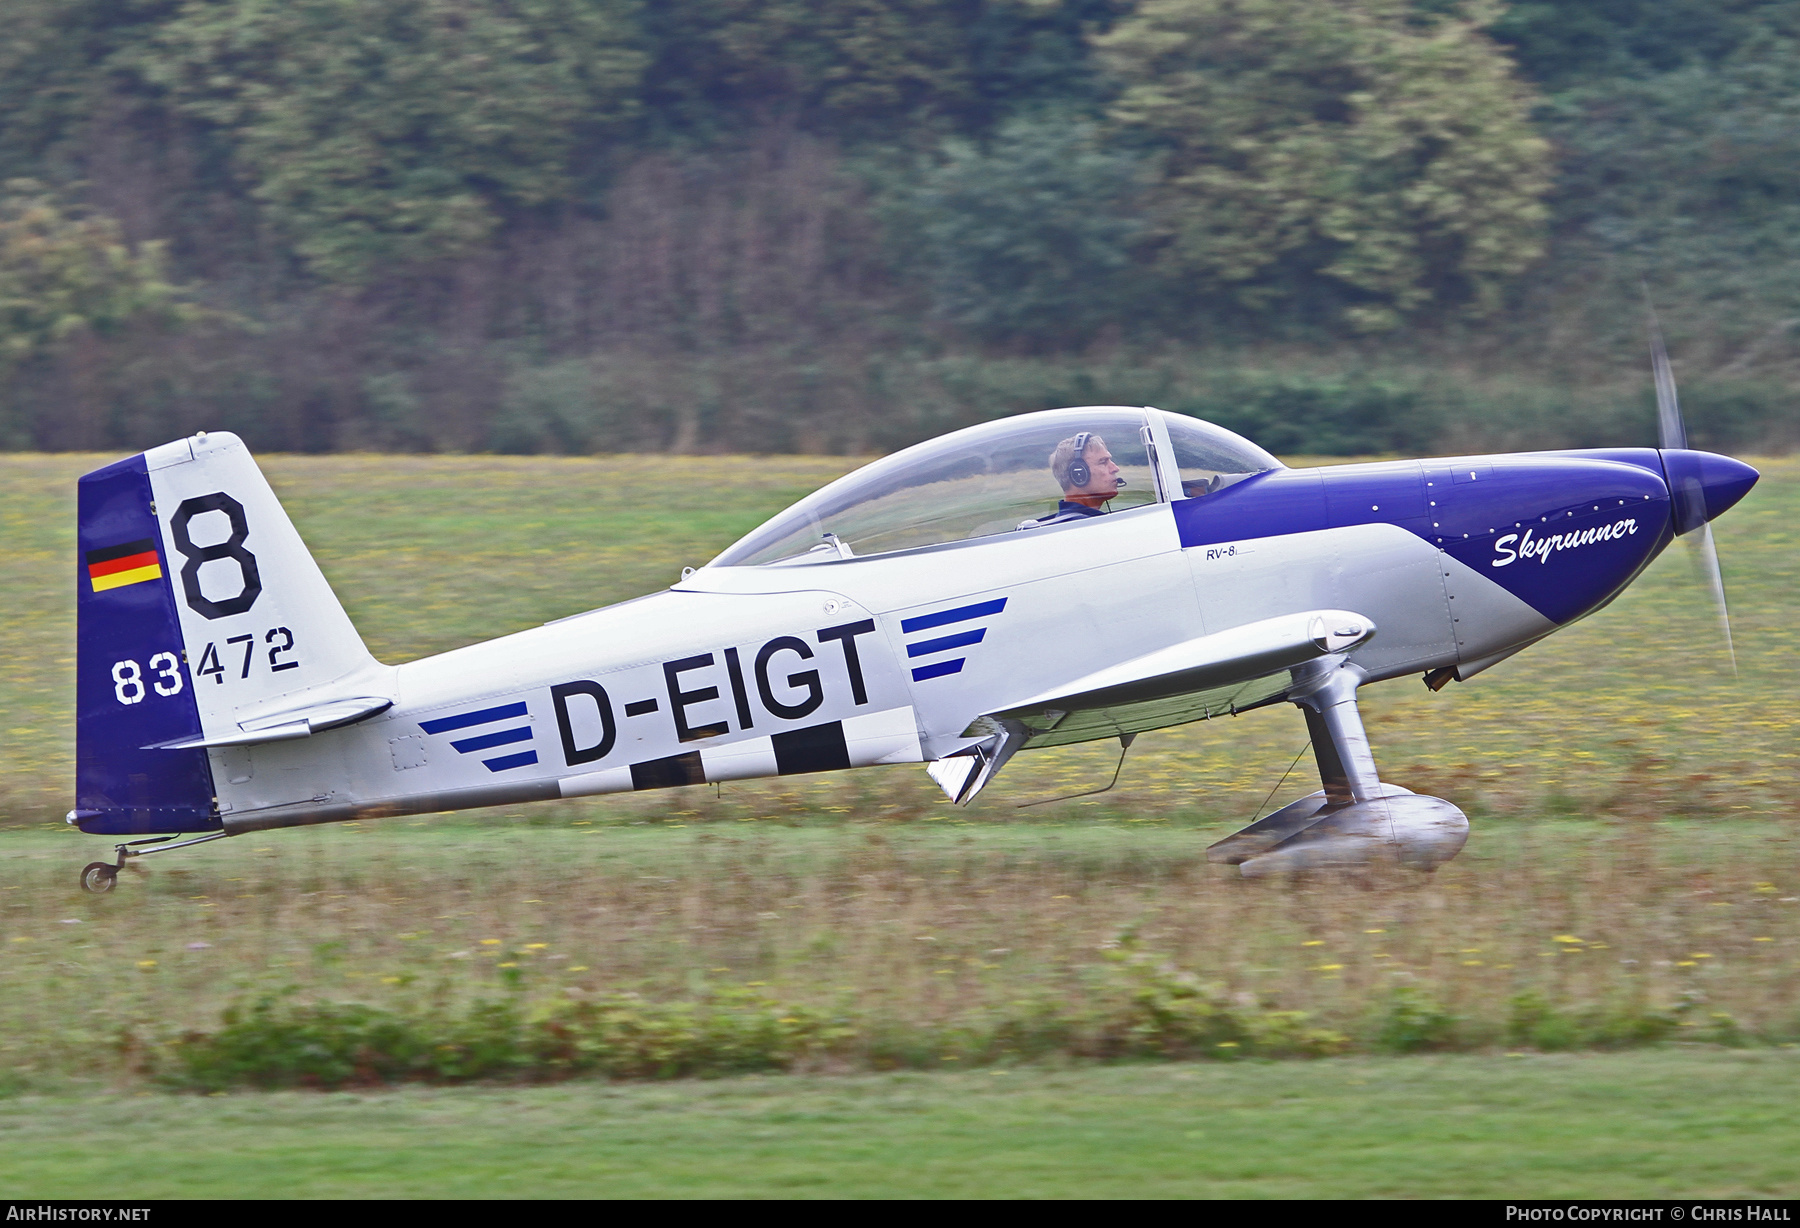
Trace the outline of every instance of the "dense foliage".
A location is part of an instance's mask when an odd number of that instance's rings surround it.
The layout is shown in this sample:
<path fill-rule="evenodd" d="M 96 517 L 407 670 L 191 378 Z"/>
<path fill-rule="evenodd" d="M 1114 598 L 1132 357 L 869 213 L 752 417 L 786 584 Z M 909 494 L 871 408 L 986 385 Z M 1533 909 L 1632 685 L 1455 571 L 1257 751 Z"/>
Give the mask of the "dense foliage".
<path fill-rule="evenodd" d="M 194 119 L 227 153 L 232 175 L 295 255 L 326 281 L 365 282 L 396 266 L 467 254 L 491 238 L 507 214 L 571 198 L 570 167 L 577 151 L 604 141 L 633 113 L 644 61 L 631 23 L 610 0 L 512 0 L 505 4 L 471 4 L 450 0 L 387 0 L 379 4 L 323 0 L 187 0 L 127 62 L 181 117 Z"/>
<path fill-rule="evenodd" d="M 1542 256 L 1549 150 L 1527 121 L 1528 96 L 1477 22 L 1460 15 L 1427 17 L 1402 0 L 1145 0 L 1139 11 L 1098 43 L 1125 88 L 1111 112 L 1126 132 L 1141 131 L 1166 152 L 1157 212 L 1170 235 L 1170 260 L 1206 287 L 1232 293 L 1246 305 L 1288 307 L 1310 282 L 1345 300 L 1344 316 L 1355 328 L 1386 331 L 1427 306 L 1449 299 L 1486 315 L 1498 306 L 1502 287 Z"/>
<path fill-rule="evenodd" d="M 78 215 L 66 209 L 32 180 L 13 180 L 0 200 L 0 370 L 42 356 L 72 334 L 114 335 L 126 325 L 140 321 L 177 322 L 184 318 L 176 290 L 164 280 L 162 244 L 151 242 L 130 249 L 121 238 L 118 224 L 110 218 Z"/>
<path fill-rule="evenodd" d="M 1067 399 L 1180 401 L 1299 449 L 1413 445 L 1488 436 L 1555 444 L 1640 415 L 1642 283 L 1654 288 L 1705 435 L 1743 446 L 1791 442 L 1800 210 L 1794 120 L 1800 101 L 1799 0 L 740 0 L 12 0 L 0 56 L 0 447 L 134 447 L 203 426 L 236 428 L 262 448 L 540 451 L 887 448 L 948 426 Z M 1360 389 L 1335 401 L 1269 389 Z"/>

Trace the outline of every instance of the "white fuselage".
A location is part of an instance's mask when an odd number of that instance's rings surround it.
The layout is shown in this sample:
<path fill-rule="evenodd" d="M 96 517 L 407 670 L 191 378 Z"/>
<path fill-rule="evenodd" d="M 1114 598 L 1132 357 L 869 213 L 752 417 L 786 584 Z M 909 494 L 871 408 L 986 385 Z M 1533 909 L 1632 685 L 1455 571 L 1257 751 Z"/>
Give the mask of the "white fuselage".
<path fill-rule="evenodd" d="M 1411 532 L 1381 523 L 1182 548 L 1169 504 L 1160 504 L 1030 533 L 1004 534 L 867 558 L 699 570 L 672 589 L 391 669 L 392 707 L 374 718 L 293 741 L 210 749 L 220 811 L 227 831 L 940 758 L 971 743 L 965 730 L 977 715 L 1164 645 L 1299 610 L 1327 607 L 1363 613 L 1381 630 L 1351 655 L 1373 680 L 1486 658 L 1551 631 L 1544 616 Z"/>

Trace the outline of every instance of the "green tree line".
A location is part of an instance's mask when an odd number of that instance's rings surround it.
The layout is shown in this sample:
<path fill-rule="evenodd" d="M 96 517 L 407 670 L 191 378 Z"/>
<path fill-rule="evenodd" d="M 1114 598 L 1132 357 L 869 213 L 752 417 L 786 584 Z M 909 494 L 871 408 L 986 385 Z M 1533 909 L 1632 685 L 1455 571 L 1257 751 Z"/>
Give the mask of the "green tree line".
<path fill-rule="evenodd" d="M 0 54 L 0 447 L 134 448 L 201 427 L 236 429 L 261 448 L 551 451 L 881 449 L 971 421 L 1060 402 L 1149 401 L 1206 415 L 1293 451 L 1641 441 L 1650 426 L 1640 327 L 1646 286 L 1669 322 L 1698 436 L 1729 447 L 1793 442 L 1800 219 L 1800 0 L 860 0 L 11 0 Z"/>

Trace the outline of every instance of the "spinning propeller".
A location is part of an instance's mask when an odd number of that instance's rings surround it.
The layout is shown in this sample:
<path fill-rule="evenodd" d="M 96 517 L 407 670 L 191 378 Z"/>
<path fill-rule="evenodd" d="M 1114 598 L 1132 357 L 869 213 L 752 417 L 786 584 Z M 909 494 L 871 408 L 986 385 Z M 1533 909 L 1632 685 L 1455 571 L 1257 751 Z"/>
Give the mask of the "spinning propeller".
<path fill-rule="evenodd" d="M 1690 556 L 1711 593 L 1735 679 L 1737 670 L 1727 604 L 1717 550 L 1707 514 L 1706 493 L 1699 474 L 1691 470 L 1676 476 L 1676 466 L 1668 465 L 1668 452 L 1688 450 L 1687 436 L 1680 410 L 1675 382 L 1660 327 L 1646 288 L 1654 382 L 1658 409 L 1659 447 L 1665 454 L 1665 465 L 1669 471 L 1677 533 L 1688 534 Z"/>

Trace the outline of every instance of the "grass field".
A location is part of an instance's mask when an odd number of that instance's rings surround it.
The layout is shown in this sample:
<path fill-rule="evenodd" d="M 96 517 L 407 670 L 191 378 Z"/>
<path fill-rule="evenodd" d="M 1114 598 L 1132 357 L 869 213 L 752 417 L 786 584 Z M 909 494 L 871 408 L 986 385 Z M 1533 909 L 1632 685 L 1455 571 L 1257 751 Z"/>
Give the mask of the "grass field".
<path fill-rule="evenodd" d="M 195 1098 L 87 1094 L 0 1100 L 0 1168 L 8 1194 L 43 1198 L 294 1197 L 1092 1197 L 1792 1198 L 1800 1193 L 1800 1056 L 1792 1053 L 1675 1053 L 1333 1059 L 1328 1062 L 992 1070 L 974 1074 L 748 1078 L 652 1085 L 569 1084 L 553 1088 L 414 1089 L 369 1095 L 284 1093 Z"/>
<path fill-rule="evenodd" d="M 1736 1043 L 1800 1041 L 1800 907 L 1795 903 L 1793 839 L 1754 822 L 1664 824 L 1649 832 L 1590 822 L 1503 822 L 1435 877 L 1252 885 L 1202 861 L 1211 830 L 1182 824 L 855 824 L 543 827 L 443 823 L 401 830 L 370 824 L 294 832 L 281 842 L 230 841 L 205 859 L 157 867 L 101 900 L 75 894 L 66 836 L 9 834 L 0 989 L 0 1062 L 28 1080 L 169 1067 L 161 1046 L 187 1030 L 215 1028 L 225 1007 L 280 993 L 295 1001 L 364 1002 L 422 1020 L 469 1011 L 478 1001 L 515 1001 L 526 1015 L 630 994 L 651 1005 L 751 993 L 749 1013 L 826 1020 L 784 1063 L 817 1069 L 948 1068 L 1045 1054 L 1204 1053 L 1225 1058 L 1247 1035 L 1164 1017 L 1188 991 L 1249 1021 L 1296 1011 L 1337 1039 L 1301 1050 L 1484 1049 L 1511 1043 L 1571 1048 L 1671 1035 Z M 1542 1026 L 1527 1017 L 1540 1001 L 1560 1013 Z"/>
<path fill-rule="evenodd" d="M 1412 680 L 1369 689 L 1363 710 L 1385 778 L 1456 800 L 1474 821 L 1468 850 L 1436 875 L 1249 884 L 1203 859 L 1209 841 L 1313 787 L 1301 720 L 1285 708 L 1143 736 L 1112 794 L 1018 811 L 1017 803 L 1104 783 L 1116 752 L 1087 746 L 1021 756 L 972 808 L 951 809 L 917 766 L 258 835 L 152 861 L 105 899 L 81 896 L 74 873 L 109 847 L 62 826 L 72 773 L 73 479 L 105 458 L 0 456 L 0 538 L 9 577 L 0 628 L 0 1093 L 7 1168 L 36 1196 L 68 1191 L 85 1174 L 151 1192 L 165 1166 L 90 1159 L 89 1139 L 194 1136 L 214 1122 L 264 1123 L 307 1193 L 440 1190 L 587 1192 L 1519 1192 L 1506 1173 L 1543 1172 L 1535 1193 L 1794 1192 L 1792 1094 L 1794 1067 L 1783 1051 L 1676 1050 L 1515 1060 L 1486 1054 L 1657 1038 L 1777 1046 L 1800 1041 L 1800 754 L 1795 753 L 1800 460 L 1763 462 L 1764 482 L 1718 526 L 1741 669 L 1732 680 L 1703 594 L 1678 546 L 1610 608 L 1471 682 L 1432 696 Z M 264 467 L 378 657 L 402 661 L 652 590 L 846 466 L 836 459 L 266 457 Z M 182 1032 L 214 1029 L 233 1003 L 367 1003 L 400 1018 L 432 1021 L 501 1001 L 534 1018 L 582 1002 L 700 1003 L 735 994 L 749 1012 L 825 1021 L 779 1063 L 813 1073 L 645 1090 L 601 1085 L 396 1093 L 377 1102 L 402 1134 L 381 1157 L 345 1167 L 367 1127 L 367 1098 L 122 1099 L 81 1089 L 155 1087 Z M 1194 1009 L 1227 1013 L 1252 1028 L 1299 1013 L 1329 1040 L 1308 1050 L 1474 1049 L 1475 1056 L 1164 1068 L 1019 1065 L 1020 1058 L 1233 1052 L 1193 1020 Z M 508 1121 L 558 1121 L 565 1110 L 583 1123 L 566 1149 L 509 1143 L 478 1163 L 442 1132 L 508 1140 Z M 1328 1163 L 1307 1160 L 1310 1104 L 1325 1122 L 1367 1108 L 1369 1128 Z M 1243 1145 L 1189 1148 L 1190 1115 L 1215 1098 L 1232 1108 Z M 216 1192 L 258 1190 L 250 1148 L 222 1156 Z M 37 1124 L 93 1104 L 82 1153 Z M 906 1151 L 908 1165 L 868 1162 L 880 1139 Z M 1704 1108 L 1672 1109 L 1681 1087 L 1705 1085 Z M 719 1150 L 712 1134 L 742 1129 L 761 1143 Z M 646 1164 L 644 1139 L 667 1140 L 669 1164 Z M 1468 1137 L 1422 1124 L 1462 1113 Z M 867 1075 L 872 1066 L 981 1074 Z"/>

